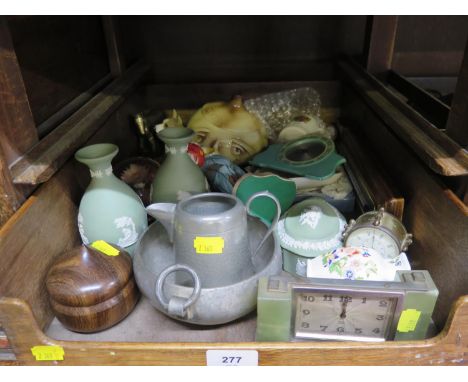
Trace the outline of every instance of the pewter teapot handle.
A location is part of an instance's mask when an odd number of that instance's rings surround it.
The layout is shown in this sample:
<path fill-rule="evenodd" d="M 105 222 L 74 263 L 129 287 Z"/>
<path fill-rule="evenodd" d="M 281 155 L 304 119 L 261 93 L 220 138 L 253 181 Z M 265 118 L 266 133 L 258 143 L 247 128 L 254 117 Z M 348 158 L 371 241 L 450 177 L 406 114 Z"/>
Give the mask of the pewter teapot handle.
<path fill-rule="evenodd" d="M 155 291 L 156 297 L 159 302 L 168 313 L 182 318 L 185 318 L 187 314 L 187 309 L 196 302 L 201 292 L 201 284 L 198 275 L 193 269 L 186 265 L 180 264 L 175 264 L 168 267 L 161 272 L 157 279 Z M 166 278 L 172 273 L 178 271 L 185 271 L 191 275 L 194 281 L 194 287 L 190 298 L 172 297 L 167 301 L 164 295 L 163 288 Z"/>
<path fill-rule="evenodd" d="M 271 193 L 267 191 L 262 191 L 254 194 L 250 196 L 246 203 L 246 210 L 249 215 L 253 216 L 250 210 L 250 206 L 252 201 L 257 198 L 263 196 L 268 197 L 274 201 L 276 205 L 276 215 L 274 219 L 273 219 L 269 228 L 262 240 L 253 253 L 253 257 L 256 255 L 266 240 L 275 228 L 278 222 L 281 215 L 281 207 L 280 203 L 276 197 Z"/>

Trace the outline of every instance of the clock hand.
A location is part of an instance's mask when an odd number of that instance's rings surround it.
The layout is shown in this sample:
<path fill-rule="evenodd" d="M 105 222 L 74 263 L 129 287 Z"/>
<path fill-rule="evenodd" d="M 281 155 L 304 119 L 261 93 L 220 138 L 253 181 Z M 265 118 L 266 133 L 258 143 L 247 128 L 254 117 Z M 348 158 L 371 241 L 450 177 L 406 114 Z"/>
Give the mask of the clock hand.
<path fill-rule="evenodd" d="M 340 315 L 341 320 L 346 318 L 346 309 L 348 301 L 349 300 L 345 299 L 342 305 L 342 311 Z"/>

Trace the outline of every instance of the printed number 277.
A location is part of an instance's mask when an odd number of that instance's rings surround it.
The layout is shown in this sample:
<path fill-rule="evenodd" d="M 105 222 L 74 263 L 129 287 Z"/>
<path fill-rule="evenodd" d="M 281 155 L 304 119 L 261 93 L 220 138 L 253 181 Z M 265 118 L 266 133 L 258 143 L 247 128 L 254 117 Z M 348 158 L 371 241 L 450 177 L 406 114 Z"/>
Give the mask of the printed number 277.
<path fill-rule="evenodd" d="M 222 363 L 227 364 L 239 364 L 242 358 L 243 357 L 229 357 L 223 356 L 222 359 Z"/>

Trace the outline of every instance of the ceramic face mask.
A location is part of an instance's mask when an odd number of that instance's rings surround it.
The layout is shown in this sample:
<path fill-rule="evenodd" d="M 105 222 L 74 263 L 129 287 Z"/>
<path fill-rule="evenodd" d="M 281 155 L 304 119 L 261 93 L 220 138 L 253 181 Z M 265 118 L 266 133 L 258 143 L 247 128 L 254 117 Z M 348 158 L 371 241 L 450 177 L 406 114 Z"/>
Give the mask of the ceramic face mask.
<path fill-rule="evenodd" d="M 226 157 L 236 164 L 240 164 L 245 162 L 251 157 L 262 150 L 268 143 L 267 132 L 260 120 L 244 108 L 241 98 L 239 97 L 233 99 L 230 103 L 218 102 L 208 103 L 196 112 L 188 123 L 188 127 L 195 131 L 195 136 L 193 141 L 203 147 L 207 154 L 215 153 Z"/>

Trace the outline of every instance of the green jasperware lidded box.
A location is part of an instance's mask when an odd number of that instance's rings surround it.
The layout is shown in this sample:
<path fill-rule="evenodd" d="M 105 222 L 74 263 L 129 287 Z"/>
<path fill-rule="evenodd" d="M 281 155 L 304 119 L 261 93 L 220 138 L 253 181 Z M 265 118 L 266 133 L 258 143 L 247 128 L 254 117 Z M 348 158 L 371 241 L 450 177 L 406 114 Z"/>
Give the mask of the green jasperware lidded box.
<path fill-rule="evenodd" d="M 342 233 L 346 223 L 345 219 L 337 209 L 323 199 L 316 197 L 312 197 L 294 205 L 286 212 L 280 220 L 276 228 L 275 233 L 282 248 L 283 256 L 283 266 L 284 270 L 296 276 L 307 277 L 307 260 L 322 255 L 342 246 Z"/>

